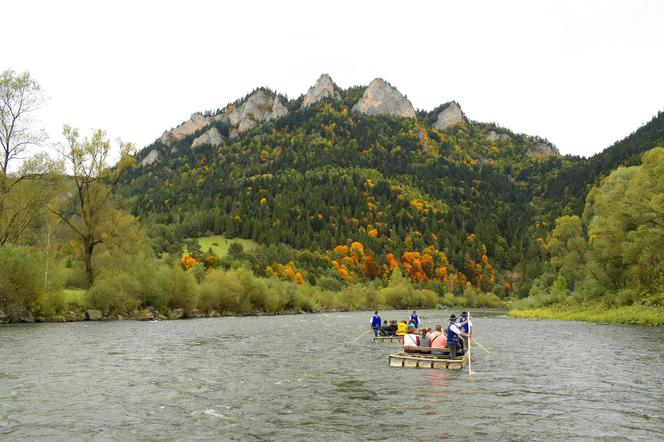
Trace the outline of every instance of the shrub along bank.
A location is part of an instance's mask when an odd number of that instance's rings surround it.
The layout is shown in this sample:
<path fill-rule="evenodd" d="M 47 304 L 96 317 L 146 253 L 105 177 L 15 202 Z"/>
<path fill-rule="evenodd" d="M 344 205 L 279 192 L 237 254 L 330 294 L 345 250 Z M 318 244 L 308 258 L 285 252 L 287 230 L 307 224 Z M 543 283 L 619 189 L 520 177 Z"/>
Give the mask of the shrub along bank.
<path fill-rule="evenodd" d="M 159 319 L 207 316 L 273 314 L 343 310 L 364 310 L 376 308 L 433 308 L 441 304 L 452 306 L 501 306 L 501 301 L 493 294 L 469 293 L 468 297 L 449 295 L 440 296 L 430 289 L 416 287 L 396 272 L 390 280 L 380 284 L 363 284 L 349 285 L 335 290 L 271 278 L 261 278 L 244 268 L 226 270 L 214 269 L 200 272 L 186 271 L 178 264 L 170 266 L 158 260 L 146 260 L 141 266 L 125 266 L 101 273 L 89 291 L 44 287 L 40 260 L 22 248 L 2 248 L 0 259 L 13 271 L 0 274 L 0 322 L 67 321 L 90 319 Z"/>

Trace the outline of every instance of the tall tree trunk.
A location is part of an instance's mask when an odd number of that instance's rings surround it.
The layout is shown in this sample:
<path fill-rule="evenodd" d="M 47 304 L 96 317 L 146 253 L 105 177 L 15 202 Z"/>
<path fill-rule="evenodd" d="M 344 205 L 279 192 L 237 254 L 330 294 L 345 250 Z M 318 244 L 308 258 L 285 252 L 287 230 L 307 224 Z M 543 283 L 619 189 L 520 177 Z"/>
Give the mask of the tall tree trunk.
<path fill-rule="evenodd" d="M 85 244 L 84 257 L 87 279 L 87 288 L 90 289 L 94 282 L 94 276 L 92 262 L 92 257 L 95 244 L 92 238 L 86 236 L 85 240 Z"/>
<path fill-rule="evenodd" d="M 52 222 L 49 218 L 47 226 L 48 226 L 46 242 L 44 256 L 44 263 L 45 261 L 44 270 L 44 290 L 46 293 L 48 286 L 48 280 L 49 258 L 49 253 L 50 241 L 52 229 Z"/>

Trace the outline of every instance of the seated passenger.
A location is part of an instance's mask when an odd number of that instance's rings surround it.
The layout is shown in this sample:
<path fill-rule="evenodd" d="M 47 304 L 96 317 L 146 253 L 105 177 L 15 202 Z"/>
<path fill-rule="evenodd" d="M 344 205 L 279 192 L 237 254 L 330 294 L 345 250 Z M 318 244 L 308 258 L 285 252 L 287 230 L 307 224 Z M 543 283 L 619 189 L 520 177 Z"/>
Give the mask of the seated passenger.
<path fill-rule="evenodd" d="M 388 331 L 390 336 L 396 336 L 397 331 L 398 327 L 397 322 L 396 320 L 390 320 L 388 327 Z"/>
<path fill-rule="evenodd" d="M 421 328 L 420 335 L 419 346 L 423 348 L 426 347 L 430 347 L 431 341 L 430 343 L 430 338 L 428 337 L 428 333 L 427 329 L 423 328 L 422 330 Z M 420 352 L 425 353 L 429 353 L 430 351 L 428 348 L 426 349 L 421 349 Z"/>
<path fill-rule="evenodd" d="M 420 346 L 420 337 L 415 331 L 414 327 L 409 327 L 406 334 L 402 338 L 402 344 L 404 347 L 404 351 L 408 353 L 415 353 L 419 351 L 415 348 Z"/>
<path fill-rule="evenodd" d="M 388 321 L 386 320 L 384 320 L 382 325 L 379 330 L 379 331 L 380 336 L 388 336 L 389 334 L 388 327 Z"/>
<path fill-rule="evenodd" d="M 403 336 L 407 333 L 408 327 L 406 321 L 401 321 L 398 325 L 397 331 L 396 334 L 398 336 Z"/>
<path fill-rule="evenodd" d="M 430 347 L 432 348 L 431 353 L 433 355 L 443 355 L 447 344 L 446 338 L 442 331 L 442 326 L 438 323 L 435 328 L 435 331 L 431 333 L 430 338 Z"/>

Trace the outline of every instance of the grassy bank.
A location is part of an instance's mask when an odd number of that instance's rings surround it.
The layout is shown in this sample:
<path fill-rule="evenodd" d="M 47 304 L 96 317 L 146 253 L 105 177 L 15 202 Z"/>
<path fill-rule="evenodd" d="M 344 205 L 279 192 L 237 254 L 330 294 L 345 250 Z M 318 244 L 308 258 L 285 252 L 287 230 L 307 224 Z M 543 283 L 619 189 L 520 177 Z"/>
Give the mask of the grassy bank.
<path fill-rule="evenodd" d="M 642 306 L 636 305 L 611 308 L 601 305 L 589 305 L 584 306 L 554 306 L 543 308 L 517 309 L 513 309 L 509 311 L 508 316 L 515 318 L 527 318 L 582 321 L 602 323 L 630 324 L 643 325 L 664 325 L 664 309 L 646 306 Z"/>

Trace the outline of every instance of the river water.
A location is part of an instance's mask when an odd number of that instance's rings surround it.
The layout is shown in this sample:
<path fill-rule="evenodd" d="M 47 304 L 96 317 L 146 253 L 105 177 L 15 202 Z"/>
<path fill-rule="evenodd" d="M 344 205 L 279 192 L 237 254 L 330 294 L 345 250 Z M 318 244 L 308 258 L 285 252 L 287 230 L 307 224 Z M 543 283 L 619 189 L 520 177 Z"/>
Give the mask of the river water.
<path fill-rule="evenodd" d="M 388 356 L 395 344 L 373 344 L 368 335 L 354 343 L 352 339 L 369 326 L 370 311 L 284 316 L 203 319 L 156 322 L 119 321 L 0 326 L 0 440 L 320 440 L 324 441 L 377 440 L 664 440 L 664 328 L 508 319 L 490 312 L 476 312 L 475 338 L 491 351 L 490 355 L 474 347 L 472 373 L 388 367 Z M 445 324 L 450 311 L 420 311 L 425 325 Z M 406 319 L 407 311 L 380 312 L 384 319 Z"/>

